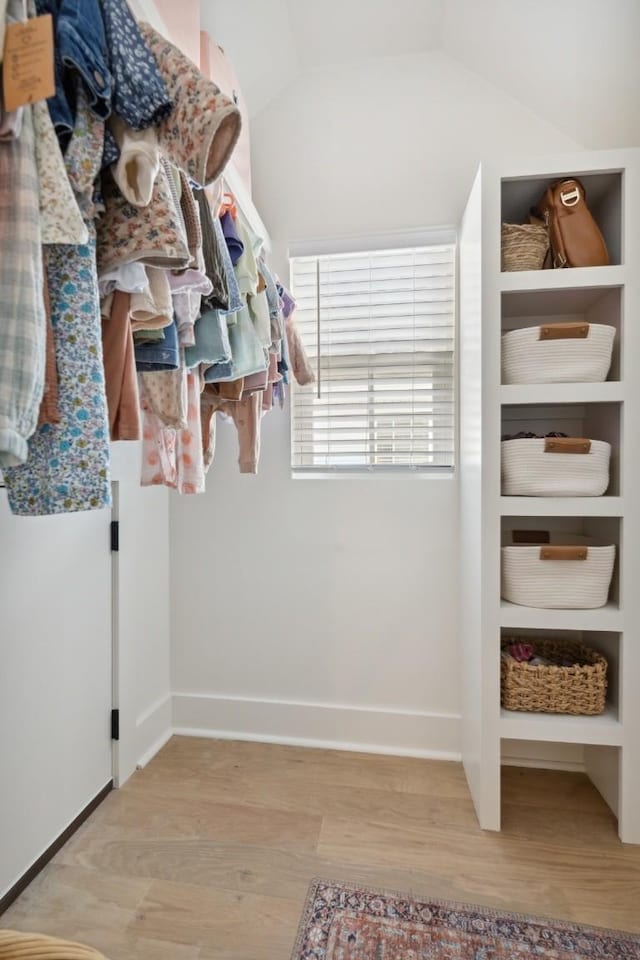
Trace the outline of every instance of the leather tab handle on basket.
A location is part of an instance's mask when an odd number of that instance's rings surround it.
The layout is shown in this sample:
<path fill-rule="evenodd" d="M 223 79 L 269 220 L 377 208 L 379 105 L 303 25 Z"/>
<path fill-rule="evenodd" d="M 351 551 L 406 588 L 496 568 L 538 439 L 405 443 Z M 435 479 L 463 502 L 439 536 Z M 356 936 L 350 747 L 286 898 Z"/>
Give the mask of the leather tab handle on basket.
<path fill-rule="evenodd" d="M 585 561 L 588 557 L 588 548 L 583 546 L 560 546 L 543 546 L 540 550 L 540 560 L 570 561 Z"/>
<path fill-rule="evenodd" d="M 565 322 L 539 327 L 539 340 L 578 339 L 584 339 L 589 337 L 589 323 L 569 323 Z"/>
<path fill-rule="evenodd" d="M 591 440 L 584 438 L 545 438 L 544 453 L 581 454 L 588 454 L 591 450 Z"/>

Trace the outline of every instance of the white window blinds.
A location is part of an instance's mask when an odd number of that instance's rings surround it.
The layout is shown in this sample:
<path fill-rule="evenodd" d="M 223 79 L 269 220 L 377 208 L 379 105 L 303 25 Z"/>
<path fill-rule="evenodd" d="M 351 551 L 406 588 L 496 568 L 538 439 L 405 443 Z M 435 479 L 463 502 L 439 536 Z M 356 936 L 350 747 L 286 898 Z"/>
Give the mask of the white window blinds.
<path fill-rule="evenodd" d="M 338 469 L 432 468 L 453 466 L 454 455 L 454 342 L 455 320 L 455 244 L 441 244 L 401 249 L 312 257 L 296 257 L 291 260 L 293 293 L 298 305 L 296 317 L 318 383 L 294 390 L 292 417 L 292 467 L 295 471 Z"/>

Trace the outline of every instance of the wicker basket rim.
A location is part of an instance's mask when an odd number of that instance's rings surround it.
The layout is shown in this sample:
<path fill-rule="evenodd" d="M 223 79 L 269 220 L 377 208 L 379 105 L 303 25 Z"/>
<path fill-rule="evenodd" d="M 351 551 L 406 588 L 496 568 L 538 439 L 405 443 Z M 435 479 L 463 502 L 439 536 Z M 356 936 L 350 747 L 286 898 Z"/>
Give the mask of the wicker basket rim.
<path fill-rule="evenodd" d="M 504 222 L 502 224 L 502 230 L 505 231 L 521 232 L 523 231 L 531 235 L 535 235 L 537 233 L 541 236 L 548 237 L 548 232 L 547 227 L 543 225 L 531 224 L 520 224 Z"/>
<path fill-rule="evenodd" d="M 566 650 L 569 654 L 578 653 L 584 658 L 590 658 L 592 663 L 584 664 L 575 664 L 570 666 L 556 665 L 533 665 L 526 662 L 512 661 L 501 659 L 501 667 L 510 672 L 543 672 L 547 674 L 551 672 L 565 672 L 572 675 L 583 673 L 587 674 L 606 673 L 608 666 L 606 658 L 599 652 L 587 646 L 580 641 L 566 640 L 556 640 L 544 638 L 508 637 L 502 639 L 501 648 L 510 643 L 522 643 L 533 642 L 542 651 L 552 649 L 559 652 Z"/>

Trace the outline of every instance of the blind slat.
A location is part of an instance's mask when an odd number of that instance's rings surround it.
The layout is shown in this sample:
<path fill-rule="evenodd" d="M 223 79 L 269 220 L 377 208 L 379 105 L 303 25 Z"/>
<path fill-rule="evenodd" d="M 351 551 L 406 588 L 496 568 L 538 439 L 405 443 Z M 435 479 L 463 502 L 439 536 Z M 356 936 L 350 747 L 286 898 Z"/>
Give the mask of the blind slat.
<path fill-rule="evenodd" d="M 319 375 L 319 384 L 296 388 L 293 395 L 292 460 L 293 468 L 398 467 L 452 466 L 454 451 L 454 421 L 455 246 L 441 244 L 422 248 L 292 259 L 293 292 L 297 302 L 296 320 L 311 363 Z"/>

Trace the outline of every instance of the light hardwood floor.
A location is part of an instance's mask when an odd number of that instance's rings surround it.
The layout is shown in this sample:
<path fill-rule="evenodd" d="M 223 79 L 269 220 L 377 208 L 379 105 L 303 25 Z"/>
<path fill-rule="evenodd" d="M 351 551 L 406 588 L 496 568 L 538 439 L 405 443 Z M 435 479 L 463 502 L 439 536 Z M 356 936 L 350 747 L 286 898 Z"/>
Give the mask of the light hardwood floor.
<path fill-rule="evenodd" d="M 349 881 L 435 898 L 455 900 L 640 932 L 640 848 L 623 846 L 617 838 L 614 819 L 586 777 L 576 774 L 507 768 L 503 771 L 504 827 L 501 834 L 482 833 L 477 826 L 462 770 L 458 764 L 200 739 L 174 738 L 146 769 L 136 774 L 122 790 L 113 793 L 0 921 L 0 926 L 39 931 L 89 942 L 117 960 L 288 960 L 309 883 L 315 877 Z"/>

